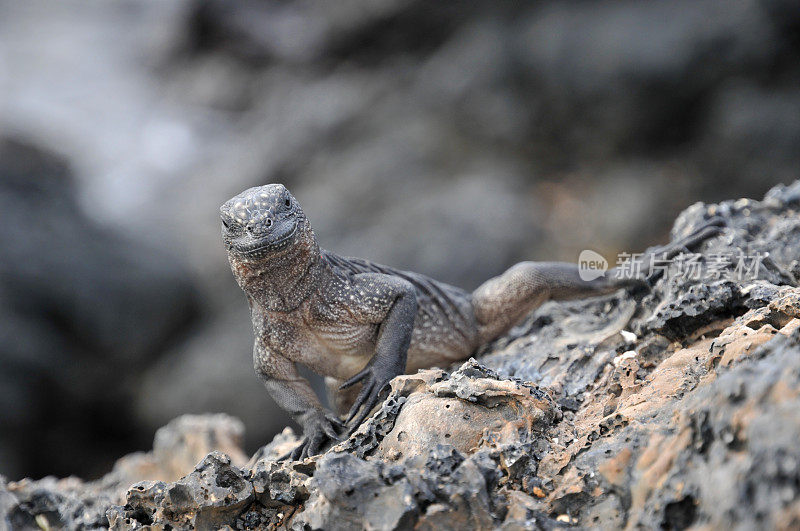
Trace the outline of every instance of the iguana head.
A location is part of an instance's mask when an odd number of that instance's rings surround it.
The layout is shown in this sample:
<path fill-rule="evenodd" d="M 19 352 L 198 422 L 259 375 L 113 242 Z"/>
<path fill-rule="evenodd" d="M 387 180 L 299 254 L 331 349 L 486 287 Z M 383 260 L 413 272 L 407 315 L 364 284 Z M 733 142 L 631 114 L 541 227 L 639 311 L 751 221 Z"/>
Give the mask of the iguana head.
<path fill-rule="evenodd" d="M 298 202 L 282 184 L 270 184 L 248 189 L 225 202 L 220 209 L 223 240 L 233 263 L 256 264 L 293 254 L 292 251 L 305 250 L 312 250 L 316 244 L 313 232 Z"/>

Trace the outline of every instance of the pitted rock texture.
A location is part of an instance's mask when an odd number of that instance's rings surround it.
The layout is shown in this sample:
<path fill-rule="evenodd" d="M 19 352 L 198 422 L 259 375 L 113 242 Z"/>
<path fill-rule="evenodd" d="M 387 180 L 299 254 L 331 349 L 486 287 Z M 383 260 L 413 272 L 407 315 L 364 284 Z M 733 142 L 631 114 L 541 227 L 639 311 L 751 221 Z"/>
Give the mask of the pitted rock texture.
<path fill-rule="evenodd" d="M 175 481 L 191 473 L 195 465 L 213 452 L 228 452 L 235 462 L 243 464 L 246 459 L 241 449 L 244 427 L 238 419 L 221 415 L 186 416 L 176 419 L 156 433 L 153 452 L 131 454 L 118 460 L 113 470 L 98 481 L 85 482 L 73 477 L 58 479 L 49 477 L 36 481 L 27 479 L 6 483 L 0 479 L 0 514 L 5 520 L 0 519 L 0 530 L 3 523 L 14 529 L 39 529 L 45 527 L 72 529 L 96 529 L 108 527 L 109 523 L 106 513 L 110 507 L 126 503 L 126 493 L 132 485 L 142 481 L 157 482 L 161 485 Z"/>
<path fill-rule="evenodd" d="M 406 398 L 391 430 L 384 435 L 377 448 L 377 454 L 389 460 L 403 460 L 413 458 L 426 458 L 440 443 L 448 445 L 460 452 L 470 454 L 483 447 L 531 441 L 561 415 L 560 410 L 551 397 L 536 387 L 523 382 L 500 379 L 496 373 L 470 360 L 447 378 L 436 381 L 436 371 L 421 371 L 416 375 L 400 377 L 394 380 L 393 391 L 404 388 L 406 381 L 428 380 L 425 385 L 416 387 L 415 391 Z M 427 376 L 433 372 L 434 378 Z"/>
<path fill-rule="evenodd" d="M 761 270 L 746 278 L 691 279 L 668 269 L 647 295 L 636 300 L 622 293 L 599 299 L 543 306 L 519 327 L 458 367 L 426 370 L 394 379 L 384 401 L 358 430 L 320 455 L 298 462 L 277 460 L 300 441 L 289 428 L 247 460 L 240 446 L 243 429 L 239 422 L 223 416 L 181 418 L 157 434 L 153 452 L 123 457 L 109 476 L 89 484 L 76 479 L 0 482 L 0 514 L 10 528 L 211 529 L 555 529 L 572 527 L 605 529 L 766 528 L 791 529 L 800 526 L 800 302 L 797 279 L 800 250 L 799 182 L 772 190 L 763 201 L 742 200 L 690 207 L 677 221 L 672 235 L 680 237 L 716 215 L 726 221 L 722 233 L 707 242 L 696 259 L 704 269 L 719 252 L 768 253 Z"/>
<path fill-rule="evenodd" d="M 112 529 L 122 530 L 141 525 L 159 525 L 164 527 L 214 529 L 222 527 L 240 515 L 255 499 L 253 484 L 245 478 L 241 470 L 232 465 L 229 457 L 216 451 L 207 455 L 189 475 L 173 483 L 146 481 L 135 484 L 127 492 L 125 506 L 113 506 L 107 514 Z"/>

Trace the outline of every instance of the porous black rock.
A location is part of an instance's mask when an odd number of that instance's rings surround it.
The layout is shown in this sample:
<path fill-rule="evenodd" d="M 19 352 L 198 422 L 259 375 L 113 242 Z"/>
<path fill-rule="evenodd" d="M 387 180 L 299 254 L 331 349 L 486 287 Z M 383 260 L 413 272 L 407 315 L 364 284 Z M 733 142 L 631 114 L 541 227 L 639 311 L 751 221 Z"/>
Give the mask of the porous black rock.
<path fill-rule="evenodd" d="M 474 358 L 446 370 L 434 369 L 394 378 L 387 397 L 362 426 L 343 441 L 304 461 L 277 460 L 300 441 L 289 428 L 247 461 L 238 446 L 242 425 L 225 416 L 186 418 L 172 423 L 157 438 L 156 452 L 123 458 L 113 472 L 98 482 L 84 483 L 78 479 L 0 482 L 0 514 L 7 525 L 129 529 L 168 525 L 174 529 L 228 526 L 235 529 L 281 526 L 293 529 L 554 529 L 570 526 L 607 529 L 630 527 L 676 529 L 694 526 L 795 528 L 800 522 L 800 452 L 800 290 L 793 272 L 800 248 L 795 184 L 772 190 L 763 201 L 743 200 L 691 207 L 677 220 L 673 234 L 677 238 L 715 217 L 724 219 L 724 229 L 700 248 L 700 262 L 707 263 L 716 252 L 769 253 L 770 263 L 747 279 L 729 276 L 708 282 L 680 275 L 668 268 L 649 294 L 636 300 L 624 292 L 591 301 L 544 305 L 521 325 Z M 181 478 L 169 477 L 195 457 L 200 463 Z M 152 476 L 131 486 L 123 483 L 135 474 Z M 225 446 L 237 462 L 217 450 Z"/>

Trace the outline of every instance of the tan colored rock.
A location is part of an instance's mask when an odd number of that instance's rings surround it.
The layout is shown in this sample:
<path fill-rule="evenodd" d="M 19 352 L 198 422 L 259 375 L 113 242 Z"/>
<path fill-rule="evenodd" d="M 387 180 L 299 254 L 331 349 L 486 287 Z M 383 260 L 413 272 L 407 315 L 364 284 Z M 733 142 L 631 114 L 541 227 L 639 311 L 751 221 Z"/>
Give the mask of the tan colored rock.
<path fill-rule="evenodd" d="M 393 386 L 397 391 L 407 392 L 412 389 L 396 418 L 393 429 L 384 437 L 378 446 L 377 453 L 386 459 L 405 460 L 426 455 L 439 444 L 448 444 L 467 456 L 483 446 L 499 446 L 529 439 L 551 424 L 561 413 L 551 397 L 531 384 L 499 379 L 495 376 L 473 372 L 474 367 L 468 362 L 447 379 L 441 381 L 441 371 L 421 371 L 416 375 L 398 378 Z"/>
<path fill-rule="evenodd" d="M 144 480 L 172 482 L 190 473 L 200 461 L 213 451 L 219 451 L 229 456 L 234 465 L 243 466 L 248 460 L 243 450 L 244 426 L 240 420 L 224 414 L 212 415 L 185 415 L 177 418 L 156 432 L 152 451 L 147 453 L 134 453 L 119 459 L 115 465 L 112 474 L 118 475 L 120 484 L 128 485 Z"/>

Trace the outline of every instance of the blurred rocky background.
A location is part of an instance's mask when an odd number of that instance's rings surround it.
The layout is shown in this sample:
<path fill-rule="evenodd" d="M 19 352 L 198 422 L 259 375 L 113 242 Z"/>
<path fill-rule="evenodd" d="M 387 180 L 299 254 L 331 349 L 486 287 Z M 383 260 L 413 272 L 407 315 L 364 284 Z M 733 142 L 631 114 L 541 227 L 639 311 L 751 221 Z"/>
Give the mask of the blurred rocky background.
<path fill-rule="evenodd" d="M 246 187 L 273 181 L 286 184 L 302 204 L 325 248 L 416 270 L 469 289 L 520 259 L 576 260 L 579 250 L 590 247 L 609 257 L 665 241 L 674 216 L 693 202 L 761 196 L 774 184 L 800 178 L 800 6 L 790 0 L 559 2 L 427 2 L 411 0 L 281 1 L 0 1 L 0 473 L 12 478 L 53 474 L 100 475 L 123 452 L 149 448 L 155 428 L 183 413 L 226 412 L 245 420 L 248 453 L 269 440 L 288 421 L 267 398 L 251 368 L 251 333 L 245 300 L 232 279 L 219 238 L 218 205 Z"/>

